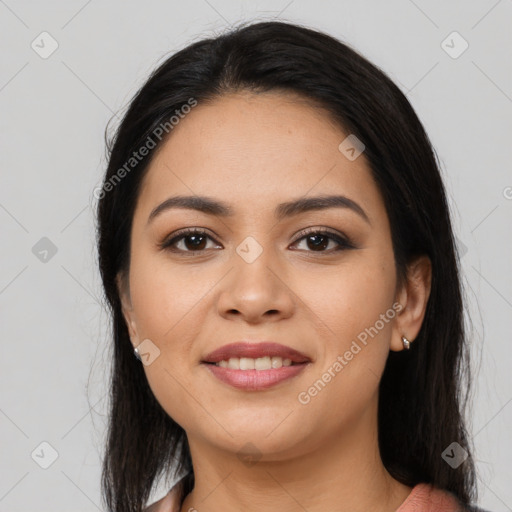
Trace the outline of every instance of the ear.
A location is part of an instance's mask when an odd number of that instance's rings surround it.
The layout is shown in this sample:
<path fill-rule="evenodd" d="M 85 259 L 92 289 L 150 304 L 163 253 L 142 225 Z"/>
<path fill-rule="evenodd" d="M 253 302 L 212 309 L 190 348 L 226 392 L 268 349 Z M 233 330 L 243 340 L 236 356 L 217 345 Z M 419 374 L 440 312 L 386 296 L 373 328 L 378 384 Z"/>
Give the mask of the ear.
<path fill-rule="evenodd" d="M 399 351 L 404 349 L 402 339 L 402 335 L 411 342 L 415 340 L 421 328 L 425 314 L 431 289 L 432 268 L 430 259 L 426 255 L 422 255 L 413 260 L 408 266 L 406 282 L 397 293 L 396 299 L 403 307 L 398 314 L 394 323 L 391 342 L 390 349 L 394 351 Z"/>
<path fill-rule="evenodd" d="M 121 303 L 122 313 L 127 326 L 132 344 L 135 347 L 139 345 L 139 339 L 137 331 L 137 325 L 135 315 L 131 301 L 129 285 L 128 276 L 121 272 L 116 277 L 116 283 Z"/>

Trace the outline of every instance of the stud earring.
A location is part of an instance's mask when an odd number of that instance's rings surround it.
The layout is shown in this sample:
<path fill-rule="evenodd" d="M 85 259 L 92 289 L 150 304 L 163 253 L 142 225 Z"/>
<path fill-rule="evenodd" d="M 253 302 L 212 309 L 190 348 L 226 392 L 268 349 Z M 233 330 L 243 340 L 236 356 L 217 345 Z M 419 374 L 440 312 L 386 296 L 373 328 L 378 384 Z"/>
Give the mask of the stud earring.
<path fill-rule="evenodd" d="M 142 360 L 140 354 L 138 350 L 138 347 L 134 347 L 133 351 L 135 356 L 138 360 L 142 362 Z M 133 340 L 131 337 L 131 339 L 133 345 Z"/>
<path fill-rule="evenodd" d="M 409 350 L 411 345 L 411 343 L 406 337 L 402 336 L 402 340 L 403 344 L 405 350 Z"/>

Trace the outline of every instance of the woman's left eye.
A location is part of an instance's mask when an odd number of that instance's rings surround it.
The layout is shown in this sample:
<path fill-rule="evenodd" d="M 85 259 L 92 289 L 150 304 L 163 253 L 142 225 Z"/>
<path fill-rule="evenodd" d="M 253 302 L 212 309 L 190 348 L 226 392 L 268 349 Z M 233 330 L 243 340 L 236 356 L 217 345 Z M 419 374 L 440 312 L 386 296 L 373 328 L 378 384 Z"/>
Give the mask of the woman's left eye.
<path fill-rule="evenodd" d="M 295 243 L 303 241 L 307 247 L 312 248 L 312 250 L 307 252 L 325 252 L 329 253 L 341 250 L 354 248 L 354 245 L 346 238 L 336 233 L 329 231 L 320 231 L 304 231 L 300 233 L 304 236 L 297 239 Z M 334 242 L 335 245 L 334 249 L 324 250 L 328 247 L 330 242 Z"/>
<path fill-rule="evenodd" d="M 354 248 L 354 245 L 346 238 L 338 234 L 329 231 L 313 230 L 306 230 L 300 233 L 301 236 L 291 245 L 296 245 L 300 242 L 305 244 L 306 249 L 299 247 L 299 250 L 305 250 L 308 252 L 325 252 L 329 253 L 340 250 Z M 182 231 L 172 238 L 159 244 L 159 248 L 179 253 L 194 252 L 201 252 L 209 248 L 221 248 L 220 244 L 213 247 L 207 247 L 209 240 L 215 242 L 205 231 L 190 229 Z M 331 243 L 334 243 L 334 248 L 327 249 Z"/>

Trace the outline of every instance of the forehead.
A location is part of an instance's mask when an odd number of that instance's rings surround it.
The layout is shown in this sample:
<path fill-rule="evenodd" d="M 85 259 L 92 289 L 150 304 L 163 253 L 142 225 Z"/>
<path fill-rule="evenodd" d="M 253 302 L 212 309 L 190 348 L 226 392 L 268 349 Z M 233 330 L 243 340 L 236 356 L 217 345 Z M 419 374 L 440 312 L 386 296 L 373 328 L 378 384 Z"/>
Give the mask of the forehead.
<path fill-rule="evenodd" d="M 238 211 L 269 209 L 279 202 L 307 195 L 341 193 L 355 200 L 372 216 L 382 213 L 383 203 L 363 154 L 354 160 L 349 160 L 339 149 L 339 144 L 350 134 L 343 131 L 324 109 L 311 105 L 301 97 L 294 94 L 275 92 L 258 94 L 243 92 L 223 96 L 209 103 L 199 104 L 175 125 L 169 137 L 158 150 L 145 176 L 139 199 L 139 206 L 147 213 L 157 204 L 173 194 L 204 195 L 221 198 L 233 205 Z"/>

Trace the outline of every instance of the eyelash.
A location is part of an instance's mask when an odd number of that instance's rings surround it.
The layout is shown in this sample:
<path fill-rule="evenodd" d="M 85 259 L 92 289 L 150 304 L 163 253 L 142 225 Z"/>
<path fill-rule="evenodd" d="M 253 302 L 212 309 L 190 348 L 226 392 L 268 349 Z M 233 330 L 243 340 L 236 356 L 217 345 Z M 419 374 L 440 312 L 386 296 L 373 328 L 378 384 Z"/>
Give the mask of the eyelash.
<path fill-rule="evenodd" d="M 335 232 L 329 230 L 314 228 L 308 228 L 299 232 L 298 237 L 293 243 L 294 245 L 308 236 L 317 235 L 324 236 L 338 243 L 338 247 L 334 249 L 319 251 L 308 250 L 305 252 L 331 254 L 343 250 L 356 248 L 349 239 L 350 238 L 342 236 Z M 187 250 L 177 249 L 172 245 L 191 235 L 205 235 L 216 243 L 217 243 L 207 232 L 196 228 L 187 228 L 177 232 L 172 238 L 166 240 L 158 245 L 160 249 L 180 254 L 206 252 L 207 249 L 197 250 Z"/>

